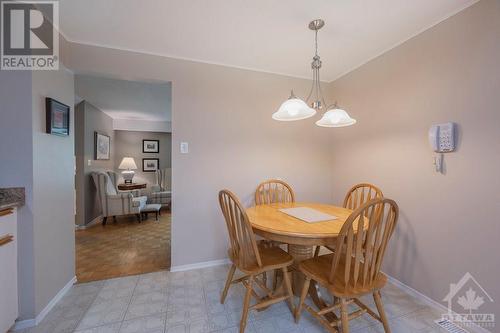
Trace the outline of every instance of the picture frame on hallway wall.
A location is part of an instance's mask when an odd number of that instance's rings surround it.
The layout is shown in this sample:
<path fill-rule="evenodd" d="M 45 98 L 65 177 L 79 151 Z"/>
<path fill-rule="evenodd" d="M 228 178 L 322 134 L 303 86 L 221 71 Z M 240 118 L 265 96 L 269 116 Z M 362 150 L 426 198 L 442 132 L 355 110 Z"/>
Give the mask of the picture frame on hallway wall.
<path fill-rule="evenodd" d="M 143 172 L 157 172 L 155 171 L 159 169 L 159 159 L 157 158 L 143 158 Z"/>
<path fill-rule="evenodd" d="M 94 134 L 95 147 L 94 152 L 94 159 L 97 160 L 109 160 L 110 158 L 110 137 L 104 134 L 98 133 L 97 130 Z"/>
<path fill-rule="evenodd" d="M 70 107 L 56 100 L 46 96 L 46 133 L 61 136 L 69 136 L 70 118 Z"/>
<path fill-rule="evenodd" d="M 159 140 L 151 140 L 143 139 L 143 153 L 159 153 Z"/>

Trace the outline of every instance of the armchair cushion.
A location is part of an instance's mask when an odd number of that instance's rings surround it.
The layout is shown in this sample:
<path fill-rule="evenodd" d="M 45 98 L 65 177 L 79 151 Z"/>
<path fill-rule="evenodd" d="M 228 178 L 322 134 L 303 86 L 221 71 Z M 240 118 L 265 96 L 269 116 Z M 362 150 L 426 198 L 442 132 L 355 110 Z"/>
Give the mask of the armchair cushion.
<path fill-rule="evenodd" d="M 117 191 L 109 175 L 110 174 L 104 174 L 107 176 L 106 185 L 106 194 L 111 195 L 116 195 L 117 193 Z"/>
<path fill-rule="evenodd" d="M 148 198 L 145 196 L 141 196 L 139 197 L 134 197 L 132 200 L 132 206 L 135 207 L 139 208 L 141 210 L 146 206 L 147 200 Z"/>
<path fill-rule="evenodd" d="M 158 169 L 156 172 L 156 182 L 157 190 L 152 192 L 168 191 L 171 191 L 171 179 L 172 169 L 170 168 L 166 168 L 164 169 Z"/>
<path fill-rule="evenodd" d="M 150 204 L 156 204 L 167 205 L 171 203 L 171 191 L 162 191 L 160 192 L 154 192 L 149 195 L 148 202 Z"/>
<path fill-rule="evenodd" d="M 161 186 L 157 185 L 152 185 L 151 187 L 151 191 L 152 193 L 157 192 L 161 192 Z"/>
<path fill-rule="evenodd" d="M 163 206 L 170 205 L 171 201 L 172 192 L 171 191 L 171 168 L 166 168 L 164 169 L 158 169 L 156 172 L 156 184 L 151 187 L 151 192 L 148 196 L 148 204 L 159 204 Z"/>

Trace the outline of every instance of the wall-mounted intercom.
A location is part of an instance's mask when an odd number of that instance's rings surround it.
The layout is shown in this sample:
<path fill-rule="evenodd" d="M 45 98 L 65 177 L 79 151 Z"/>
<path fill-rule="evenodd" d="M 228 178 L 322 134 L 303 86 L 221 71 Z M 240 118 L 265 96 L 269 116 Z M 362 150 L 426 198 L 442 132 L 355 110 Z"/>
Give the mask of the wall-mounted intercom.
<path fill-rule="evenodd" d="M 451 122 L 442 124 L 432 125 L 429 131 L 429 141 L 433 150 L 436 152 L 442 153 L 451 152 L 455 150 L 455 124 Z"/>
<path fill-rule="evenodd" d="M 443 153 L 454 152 L 456 145 L 456 125 L 451 122 L 446 123 L 433 125 L 430 127 L 428 135 L 430 144 L 434 152 L 439 153 L 434 158 L 434 163 L 436 172 L 443 172 Z"/>

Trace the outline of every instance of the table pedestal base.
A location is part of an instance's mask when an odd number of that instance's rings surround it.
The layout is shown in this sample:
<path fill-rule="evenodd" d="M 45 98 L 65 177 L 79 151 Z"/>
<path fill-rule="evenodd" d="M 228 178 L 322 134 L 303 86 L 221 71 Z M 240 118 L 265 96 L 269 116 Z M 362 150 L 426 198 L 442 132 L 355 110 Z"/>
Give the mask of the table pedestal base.
<path fill-rule="evenodd" d="M 288 252 L 294 259 L 292 278 L 292 288 L 295 296 L 300 297 L 301 292 L 304 282 L 305 278 L 303 274 L 299 271 L 298 267 L 301 261 L 311 258 L 313 255 L 313 247 L 309 246 L 289 244 L 288 247 Z"/>
<path fill-rule="evenodd" d="M 301 291 L 304 284 L 305 276 L 299 271 L 298 267 L 301 261 L 314 257 L 313 256 L 314 247 L 312 246 L 289 244 L 288 249 L 289 254 L 294 258 L 294 263 L 292 267 L 292 284 L 293 292 L 295 296 L 300 297 Z M 311 281 L 309 289 L 309 295 L 313 301 L 316 306 L 320 309 L 327 307 L 328 305 L 323 299 L 319 290 L 319 286 L 313 281 Z M 337 316 L 333 313 L 328 313 L 323 316 L 331 322 L 338 320 Z"/>

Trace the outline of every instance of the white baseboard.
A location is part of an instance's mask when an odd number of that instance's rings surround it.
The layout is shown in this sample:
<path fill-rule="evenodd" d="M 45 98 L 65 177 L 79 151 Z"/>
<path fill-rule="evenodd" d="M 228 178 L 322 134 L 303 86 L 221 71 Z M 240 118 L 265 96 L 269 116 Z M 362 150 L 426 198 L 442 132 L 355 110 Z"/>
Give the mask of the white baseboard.
<path fill-rule="evenodd" d="M 442 312 L 443 314 L 448 313 L 448 308 L 442 304 L 434 300 L 412 288 L 403 283 L 395 278 L 390 276 L 386 274 L 388 278 L 388 281 L 403 291 L 417 299 L 430 307 Z M 477 333 L 492 333 L 479 325 L 471 324 L 472 327 L 466 327 L 469 331 Z"/>
<path fill-rule="evenodd" d="M 203 268 L 225 265 L 230 263 L 230 260 L 226 258 L 226 259 L 215 260 L 184 265 L 180 265 L 171 267 L 170 271 L 173 272 L 177 272 L 186 271 Z"/>
<path fill-rule="evenodd" d="M 36 319 L 28 319 L 26 320 L 16 321 L 14 325 L 11 329 L 13 331 L 23 330 L 28 328 L 35 327 L 36 325 Z M 10 332 L 9 330 L 8 332 Z"/>
<path fill-rule="evenodd" d="M 74 276 L 55 296 L 45 307 L 35 318 L 18 321 L 17 320 L 13 328 L 14 331 L 20 330 L 36 326 L 40 323 L 53 308 L 63 297 L 71 288 L 75 284 L 77 280 L 76 276 Z"/>
<path fill-rule="evenodd" d="M 96 224 L 101 223 L 103 217 L 104 216 L 100 215 L 98 216 L 88 223 L 84 225 L 75 225 L 75 228 L 78 230 L 84 230 Z"/>

